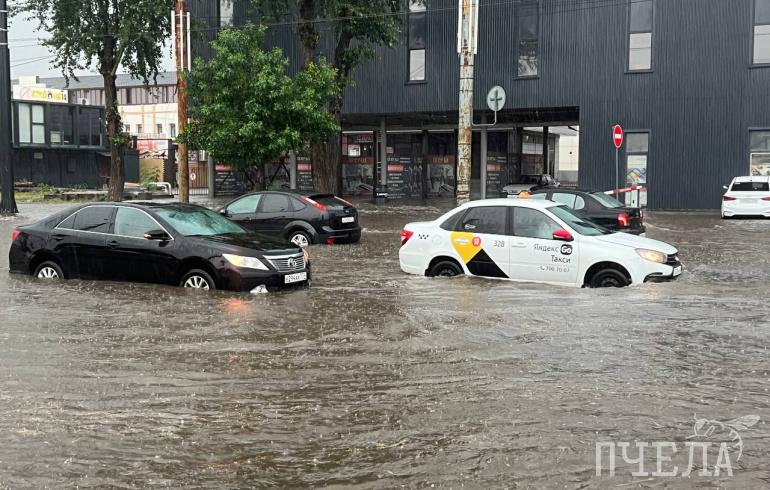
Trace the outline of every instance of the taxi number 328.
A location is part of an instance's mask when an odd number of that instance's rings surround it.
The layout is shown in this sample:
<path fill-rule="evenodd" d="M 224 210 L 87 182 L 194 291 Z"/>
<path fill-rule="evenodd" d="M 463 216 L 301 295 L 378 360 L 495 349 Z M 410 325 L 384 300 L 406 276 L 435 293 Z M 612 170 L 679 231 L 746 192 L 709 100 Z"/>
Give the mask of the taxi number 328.
<path fill-rule="evenodd" d="M 505 242 L 501 240 L 493 240 L 493 247 L 505 248 Z"/>

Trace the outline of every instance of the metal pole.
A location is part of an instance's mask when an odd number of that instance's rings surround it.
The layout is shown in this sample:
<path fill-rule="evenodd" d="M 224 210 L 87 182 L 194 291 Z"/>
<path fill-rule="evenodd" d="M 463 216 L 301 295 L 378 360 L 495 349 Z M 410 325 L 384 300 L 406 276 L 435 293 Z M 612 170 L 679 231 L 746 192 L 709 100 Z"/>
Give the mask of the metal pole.
<path fill-rule="evenodd" d="M 487 127 L 482 125 L 480 137 L 480 161 L 481 199 L 487 199 L 487 164 L 488 142 L 487 140 L 488 136 Z M 486 117 L 482 115 L 482 124 L 486 124 Z"/>
<path fill-rule="evenodd" d="M 0 0 L 0 15 L 3 19 L 0 23 L 0 214 L 14 214 L 18 212 L 14 191 L 14 177 L 11 145 L 12 139 L 11 135 L 12 121 L 11 87 L 10 78 L 10 57 L 8 43 L 8 8 L 6 0 Z"/>
<path fill-rule="evenodd" d="M 460 59 L 458 129 L 457 171 L 456 178 L 456 199 L 458 204 L 470 201 L 470 191 L 469 184 L 471 173 L 473 100 L 474 80 L 474 58 L 476 47 L 478 0 L 459 0 L 458 51 Z"/>
<path fill-rule="evenodd" d="M 178 105 L 178 121 L 179 133 L 183 133 L 186 129 L 187 119 L 186 82 L 183 76 L 185 64 L 185 49 L 190 49 L 189 45 L 185 47 L 186 31 L 190 27 L 185 22 L 185 0 L 177 0 L 176 7 L 176 15 L 178 15 L 178 27 L 175 34 L 177 48 L 176 53 L 176 58 Z M 189 166 L 187 145 L 180 142 L 178 144 L 178 154 L 179 164 L 178 168 L 179 180 L 179 202 L 189 202 Z"/>
<path fill-rule="evenodd" d="M 615 181 L 614 188 L 615 192 L 615 196 L 619 201 L 619 150 L 616 146 L 615 168 Z"/>
<path fill-rule="evenodd" d="M 208 166 L 207 170 L 208 178 L 208 197 L 212 199 L 216 197 L 216 172 L 215 163 L 213 157 L 209 155 L 208 160 Z"/>

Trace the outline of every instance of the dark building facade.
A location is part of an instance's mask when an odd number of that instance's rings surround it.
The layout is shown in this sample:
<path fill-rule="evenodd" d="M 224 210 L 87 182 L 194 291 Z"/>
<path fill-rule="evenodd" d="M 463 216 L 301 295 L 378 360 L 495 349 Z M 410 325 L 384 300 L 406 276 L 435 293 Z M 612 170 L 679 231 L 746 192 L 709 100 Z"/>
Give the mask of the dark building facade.
<path fill-rule="evenodd" d="M 109 181 L 110 155 L 106 144 L 104 126 L 104 111 L 102 107 L 32 100 L 13 100 L 12 157 L 14 161 L 14 174 L 16 182 L 42 183 L 59 187 L 80 186 L 90 188 L 101 188 Z M 138 157 L 136 151 L 129 150 L 125 154 L 126 180 L 138 181 Z"/>
<path fill-rule="evenodd" d="M 505 89 L 508 99 L 494 132 L 500 133 L 486 142 L 495 152 L 493 163 L 487 153 L 487 190 L 490 170 L 498 162 L 504 173 L 495 177 L 510 182 L 543 168 L 542 156 L 527 163 L 523 150 L 528 135 L 520 128 L 538 126 L 580 127 L 578 185 L 595 190 L 612 189 L 615 176 L 615 152 L 611 136 L 612 125 L 621 124 L 626 132 L 626 143 L 620 153 L 621 175 L 648 185 L 647 203 L 652 209 L 718 208 L 723 185 L 736 175 L 770 174 L 770 0 L 480 0 L 478 53 L 475 59 L 475 121 L 491 117 L 484 100 L 488 89 L 497 84 Z M 378 49 L 376 58 L 355 70 L 355 84 L 346 90 L 344 110 L 344 137 L 380 130 L 383 122 L 401 148 L 430 166 L 454 165 L 458 103 L 457 0 L 428 0 L 424 6 L 405 2 L 400 45 Z M 242 25 L 248 17 L 246 1 L 192 0 L 191 13 L 205 26 L 193 52 L 204 57 L 212 55 L 206 44 L 220 27 Z M 270 26 L 269 43 L 282 46 L 296 68 L 300 58 L 299 40 L 290 21 Z M 369 140 L 366 136 L 354 153 L 343 157 L 359 159 Z M 394 164 L 394 172 L 418 160 L 392 162 L 389 150 L 388 167 Z M 321 45 L 331 49 L 331 30 L 326 26 Z M 447 189 L 452 187 L 453 174 L 446 169 Z M 372 165 L 377 156 L 358 164 Z"/>

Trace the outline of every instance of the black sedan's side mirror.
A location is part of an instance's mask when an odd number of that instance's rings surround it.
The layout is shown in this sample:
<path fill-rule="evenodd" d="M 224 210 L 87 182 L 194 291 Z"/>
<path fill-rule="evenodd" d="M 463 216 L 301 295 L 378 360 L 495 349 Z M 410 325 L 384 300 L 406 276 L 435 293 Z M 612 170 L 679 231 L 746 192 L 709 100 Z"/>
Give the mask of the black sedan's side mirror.
<path fill-rule="evenodd" d="M 170 235 L 166 231 L 162 230 L 151 230 L 144 233 L 144 238 L 148 240 L 163 241 L 167 241 L 171 239 Z"/>

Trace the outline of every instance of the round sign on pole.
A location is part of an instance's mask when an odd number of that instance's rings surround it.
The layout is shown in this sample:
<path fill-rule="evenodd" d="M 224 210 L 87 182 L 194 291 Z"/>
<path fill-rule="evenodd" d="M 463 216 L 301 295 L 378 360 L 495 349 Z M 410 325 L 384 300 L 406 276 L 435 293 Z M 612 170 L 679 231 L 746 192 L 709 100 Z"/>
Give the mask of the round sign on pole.
<path fill-rule="evenodd" d="M 197 177 L 195 173 L 193 172 L 189 174 L 189 178 L 191 181 L 195 181 Z"/>
<path fill-rule="evenodd" d="M 620 149 L 623 143 L 624 138 L 624 134 L 621 126 L 616 124 L 613 128 L 613 142 L 616 149 Z"/>
<path fill-rule="evenodd" d="M 503 88 L 499 86 L 495 86 L 490 89 L 487 95 L 486 99 L 488 106 L 492 111 L 496 112 L 500 111 L 504 107 L 506 100 L 506 94 Z"/>

